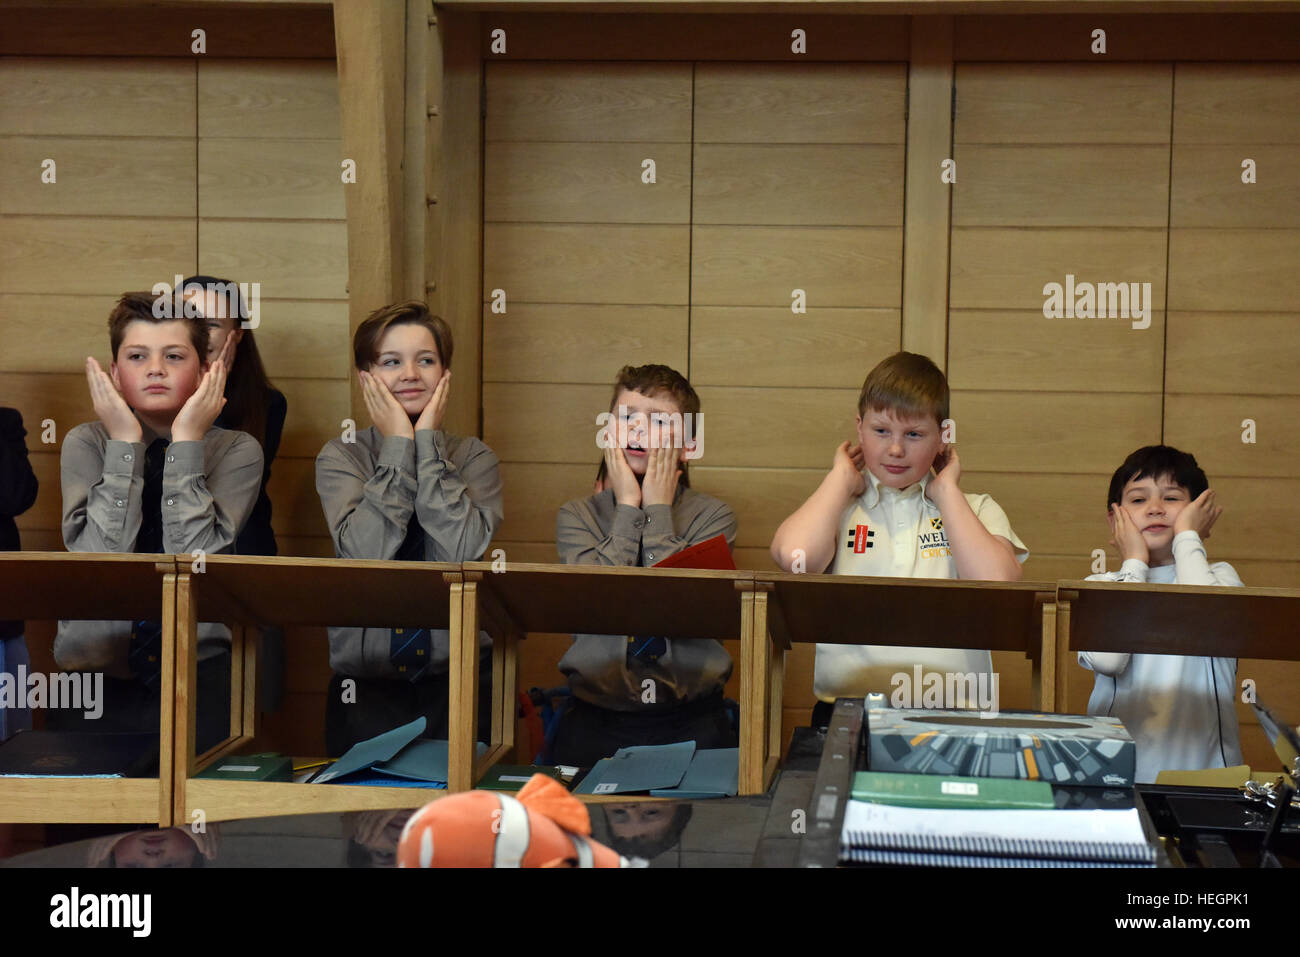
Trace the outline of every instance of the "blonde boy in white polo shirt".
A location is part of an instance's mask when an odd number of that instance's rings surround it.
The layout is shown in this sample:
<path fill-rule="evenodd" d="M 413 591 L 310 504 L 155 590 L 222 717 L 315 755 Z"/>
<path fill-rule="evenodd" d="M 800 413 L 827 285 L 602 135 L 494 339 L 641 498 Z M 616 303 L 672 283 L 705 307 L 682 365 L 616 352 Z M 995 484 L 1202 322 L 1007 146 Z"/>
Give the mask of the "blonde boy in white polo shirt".
<path fill-rule="evenodd" d="M 817 490 L 778 529 L 771 546 L 772 557 L 786 571 L 891 577 L 952 578 L 1017 581 L 1028 551 L 1012 529 L 1003 510 L 990 496 L 964 493 L 959 487 L 960 465 L 955 449 L 943 441 L 944 421 L 949 417 L 949 390 L 945 376 L 928 357 L 900 351 L 879 363 L 867 377 L 858 399 L 858 446 L 844 441 L 835 451 L 833 466 Z M 924 673 L 992 674 L 991 655 L 989 651 L 890 646 L 817 644 L 814 689 L 821 703 L 872 692 L 890 693 L 892 676 L 901 672 L 911 677 L 918 663 Z"/>

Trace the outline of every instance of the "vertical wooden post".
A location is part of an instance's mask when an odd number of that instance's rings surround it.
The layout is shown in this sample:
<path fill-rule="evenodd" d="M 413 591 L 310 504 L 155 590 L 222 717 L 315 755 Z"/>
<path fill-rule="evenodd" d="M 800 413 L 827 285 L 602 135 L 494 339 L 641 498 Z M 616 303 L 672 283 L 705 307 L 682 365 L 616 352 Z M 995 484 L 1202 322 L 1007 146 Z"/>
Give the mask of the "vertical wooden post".
<path fill-rule="evenodd" d="M 425 182 L 427 197 L 427 215 L 424 242 L 424 279 L 429 306 L 450 324 L 455 344 L 456 385 L 451 394 L 445 422 L 447 429 L 462 435 L 481 435 L 481 348 L 484 293 L 482 283 L 483 147 L 483 69 L 481 59 L 479 13 L 438 10 L 426 44 L 428 89 Z"/>
<path fill-rule="evenodd" d="M 908 105 L 903 267 L 902 348 L 929 356 L 942 370 L 947 368 L 947 325 L 951 206 L 951 186 L 940 181 L 942 161 L 952 157 L 953 23 L 952 16 L 912 16 L 908 86 Z"/>
<path fill-rule="evenodd" d="M 173 621 L 175 674 L 173 785 L 173 821 L 177 827 L 188 824 L 186 813 L 186 781 L 194 773 L 196 752 L 197 690 L 197 627 L 196 608 L 192 591 L 191 573 L 187 570 L 175 575 L 176 592 Z M 164 650 L 168 630 L 164 622 Z"/>
<path fill-rule="evenodd" d="M 1046 713 L 1060 711 L 1056 685 L 1057 671 L 1056 665 L 1057 653 L 1056 645 L 1057 607 L 1055 602 L 1047 601 L 1042 603 L 1040 640 L 1041 646 L 1040 658 L 1035 664 L 1033 676 L 1035 686 L 1031 692 L 1039 710 Z"/>
<path fill-rule="evenodd" d="M 173 822 L 173 801 L 177 782 L 176 767 L 175 710 L 176 696 L 169 693 L 175 686 L 178 615 L 177 610 L 177 576 L 174 564 L 165 566 L 158 564 L 157 569 L 172 568 L 162 576 L 162 615 L 161 619 L 162 655 L 160 679 L 159 792 L 158 820 L 160 827 L 170 827 Z"/>
<path fill-rule="evenodd" d="M 403 220 L 402 210 L 403 104 L 405 85 L 405 0 L 334 0 L 334 23 L 338 71 L 342 156 L 356 162 L 356 182 L 344 186 L 347 219 L 350 336 L 368 313 L 403 296 L 402 268 Z M 354 418 L 365 409 L 358 382 L 352 377 L 352 409 Z"/>

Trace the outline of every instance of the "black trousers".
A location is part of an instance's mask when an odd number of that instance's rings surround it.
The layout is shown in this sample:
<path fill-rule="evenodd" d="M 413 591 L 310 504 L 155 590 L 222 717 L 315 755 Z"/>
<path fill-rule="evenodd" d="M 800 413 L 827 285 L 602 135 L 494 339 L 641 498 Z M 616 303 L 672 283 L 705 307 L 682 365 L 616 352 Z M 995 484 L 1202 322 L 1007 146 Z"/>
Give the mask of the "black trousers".
<path fill-rule="evenodd" d="M 591 768 L 600 759 L 611 757 L 621 747 L 669 744 L 694 740 L 700 750 L 738 747 L 738 731 L 733 724 L 722 693 L 718 692 L 671 709 L 633 712 L 614 711 L 596 706 L 573 696 L 558 725 L 549 755 L 549 763 Z"/>
<path fill-rule="evenodd" d="M 88 719 L 80 710 L 52 709 L 46 713 L 46 726 L 49 730 L 103 732 L 130 731 L 158 731 L 160 726 L 160 694 L 158 686 L 151 688 L 136 678 L 124 679 L 105 676 L 103 680 L 103 712 L 98 719 Z M 196 753 L 201 753 L 219 744 L 229 736 L 231 660 L 230 651 L 224 651 L 218 655 L 199 661 L 197 668 Z"/>
<path fill-rule="evenodd" d="M 326 704 L 326 754 L 331 757 L 340 757 L 355 744 L 408 723 L 421 716 L 426 718 L 425 738 L 444 740 L 449 737 L 449 674 L 434 675 L 414 683 L 401 679 L 353 677 L 336 673 L 331 677 Z M 490 652 L 480 658 L 477 739 L 486 742 L 491 731 L 492 659 Z M 355 681 L 354 693 L 344 702 L 344 680 Z"/>

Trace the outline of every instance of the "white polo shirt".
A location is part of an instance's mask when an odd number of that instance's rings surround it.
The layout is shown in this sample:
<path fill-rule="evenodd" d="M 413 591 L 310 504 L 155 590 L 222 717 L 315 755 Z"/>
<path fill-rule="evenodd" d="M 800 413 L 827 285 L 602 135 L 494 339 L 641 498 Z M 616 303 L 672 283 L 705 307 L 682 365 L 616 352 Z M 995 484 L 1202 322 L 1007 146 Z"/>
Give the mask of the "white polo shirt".
<path fill-rule="evenodd" d="M 959 578 L 938 507 L 925 493 L 932 476 L 929 472 L 922 481 L 900 490 L 883 485 L 867 470 L 865 492 L 842 513 L 837 531 L 835 556 L 827 570 L 828 574 L 945 579 Z M 814 689 L 819 700 L 830 701 L 842 696 L 862 696 L 870 692 L 891 693 L 891 676 L 902 671 L 911 677 L 917 664 L 926 672 L 992 674 L 991 652 L 984 650 L 971 650 L 818 643 L 816 651 Z M 964 493 L 967 501 L 988 532 L 1010 540 L 1021 563 L 1029 552 L 1012 529 L 1004 511 L 989 495 Z"/>

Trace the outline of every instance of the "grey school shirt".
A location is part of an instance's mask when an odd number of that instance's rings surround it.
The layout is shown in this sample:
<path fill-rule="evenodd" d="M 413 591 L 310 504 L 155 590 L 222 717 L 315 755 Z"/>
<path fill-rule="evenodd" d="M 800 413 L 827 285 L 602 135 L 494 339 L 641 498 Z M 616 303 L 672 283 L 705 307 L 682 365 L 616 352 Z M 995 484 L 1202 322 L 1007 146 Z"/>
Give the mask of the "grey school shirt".
<path fill-rule="evenodd" d="M 683 549 L 722 534 L 731 548 L 738 524 L 730 507 L 720 500 L 687 488 L 679 488 L 673 504 L 641 508 L 616 504 L 613 489 L 563 505 L 557 517 L 557 547 L 562 563 L 616 566 L 650 566 Z M 667 639 L 667 651 L 656 661 L 634 657 L 628 665 L 628 636 L 578 634 L 559 664 L 575 696 L 603 708 L 620 711 L 664 710 L 721 689 L 732 673 L 732 659 L 720 643 L 712 639 Z M 643 703 L 643 681 L 648 678 L 655 680 L 655 703 Z"/>
<path fill-rule="evenodd" d="M 502 488 L 496 454 L 476 437 L 456 437 L 437 430 L 417 430 L 414 439 L 383 435 L 373 426 L 356 434 L 354 442 L 332 439 L 316 458 L 316 485 L 338 558 L 394 560 L 405 538 L 413 513 L 424 530 L 424 561 L 453 562 L 477 560 L 483 555 L 503 517 Z M 330 627 L 330 665 L 336 673 L 361 677 L 398 677 L 391 660 L 390 628 Z M 446 673 L 449 656 L 448 631 L 433 629 L 430 673 Z M 490 645 L 490 640 L 481 632 L 480 645 Z"/>
<path fill-rule="evenodd" d="M 161 501 L 163 548 L 165 554 L 230 553 L 237 535 L 250 516 L 260 489 L 264 457 L 259 443 L 246 433 L 211 427 L 201 441 L 180 441 L 169 444 L 164 458 Z M 141 524 L 146 449 L 159 436 L 142 423 L 142 442 L 112 440 L 101 421 L 78 425 L 65 436 L 61 450 L 62 530 L 65 547 L 71 552 L 134 553 Z M 55 662 L 64 670 L 102 671 L 117 677 L 130 676 L 127 660 L 132 626 L 130 621 L 59 621 L 54 647 Z M 200 623 L 198 630 L 198 658 L 207 659 L 229 647 L 230 635 L 224 624 Z"/>

